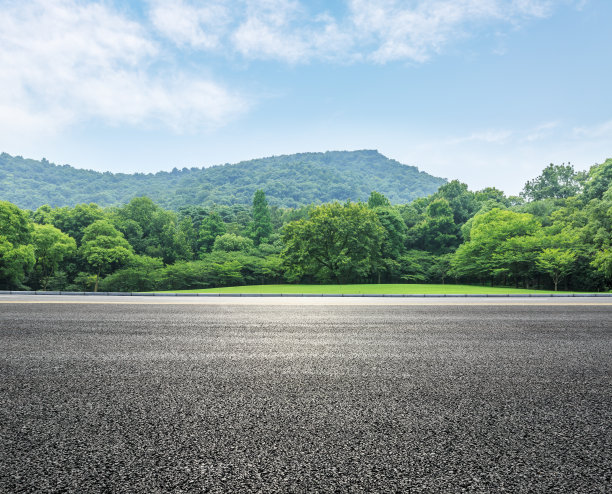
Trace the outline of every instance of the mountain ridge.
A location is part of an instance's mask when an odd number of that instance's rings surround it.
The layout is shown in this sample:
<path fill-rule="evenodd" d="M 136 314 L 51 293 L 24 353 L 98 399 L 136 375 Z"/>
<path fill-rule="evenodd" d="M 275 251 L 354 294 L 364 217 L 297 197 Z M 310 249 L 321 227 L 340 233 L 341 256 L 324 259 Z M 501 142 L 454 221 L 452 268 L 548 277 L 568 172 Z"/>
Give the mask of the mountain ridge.
<path fill-rule="evenodd" d="M 376 150 L 353 151 L 331 151 L 273 156 L 200 168 L 196 167 L 146 173 L 115 173 L 81 169 L 68 165 L 57 165 L 45 159 L 33 160 L 4 153 L 0 154 L 0 198 L 11 202 L 23 208 L 34 209 L 44 204 L 54 206 L 73 206 L 78 203 L 93 202 L 106 206 L 125 204 L 134 197 L 146 195 L 162 206 L 171 209 L 194 205 L 231 204 L 249 204 L 256 189 L 264 189 L 270 204 L 283 207 L 295 207 L 311 203 L 366 200 L 372 189 L 384 194 L 394 203 L 404 203 L 435 192 L 446 180 L 418 170 L 416 166 L 406 165 L 386 157 Z"/>

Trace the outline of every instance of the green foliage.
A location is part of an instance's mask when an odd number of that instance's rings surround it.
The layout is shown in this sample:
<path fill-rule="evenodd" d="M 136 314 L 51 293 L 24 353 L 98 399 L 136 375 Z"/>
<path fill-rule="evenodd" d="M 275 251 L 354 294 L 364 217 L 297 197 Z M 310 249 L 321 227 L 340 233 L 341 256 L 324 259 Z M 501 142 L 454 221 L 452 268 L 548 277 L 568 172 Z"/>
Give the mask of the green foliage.
<path fill-rule="evenodd" d="M 94 202 L 89 204 L 79 204 L 74 207 L 64 207 L 48 210 L 49 206 L 43 206 L 33 214 L 35 218 L 39 215 L 44 215 L 42 223 L 47 224 L 51 224 L 77 241 L 77 245 L 80 245 L 85 228 L 96 221 L 105 219 L 106 215 L 102 209 Z"/>
<path fill-rule="evenodd" d="M 404 245 L 407 229 L 403 220 L 397 209 L 389 206 L 378 206 L 373 209 L 380 224 L 384 230 L 384 234 L 381 247 L 380 262 L 374 268 L 377 274 L 377 281 L 380 283 L 382 277 L 389 279 L 395 278 L 398 272 L 399 264 L 396 262 L 405 249 Z"/>
<path fill-rule="evenodd" d="M 258 245 L 268 239 L 272 233 L 272 229 L 270 212 L 264 191 L 262 190 L 256 190 L 253 200 L 253 211 L 252 209 L 253 222 L 251 226 L 251 236 L 255 244 Z"/>
<path fill-rule="evenodd" d="M 371 274 L 380 257 L 380 251 L 385 232 L 374 212 L 361 203 L 332 203 L 317 207 L 310 212 L 309 218 L 290 223 L 285 228 L 283 236 L 285 247 L 282 254 L 290 279 L 296 279 L 306 276 L 312 276 L 321 281 L 333 280 L 342 283 L 362 279 Z"/>
<path fill-rule="evenodd" d="M 598 165 L 594 165 L 590 170 L 587 176 L 584 186 L 584 200 L 589 201 L 593 199 L 602 199 L 605 193 L 610 189 L 612 182 L 612 157 L 603 163 Z"/>
<path fill-rule="evenodd" d="M 252 204 L 187 205 L 174 214 L 147 197 L 135 197 L 123 206 L 104 209 L 94 203 L 65 207 L 40 206 L 35 212 L 25 212 L 9 202 L 0 202 L 0 288 L 79 290 L 140 291 L 279 283 L 283 280 L 352 282 L 365 281 L 383 283 L 399 281 L 443 283 L 447 280 L 534 287 L 557 288 L 562 280 L 566 288 L 584 291 L 610 289 L 612 282 L 612 189 L 610 178 L 612 160 L 592 168 L 585 179 L 576 173 L 574 179 L 584 186 L 584 193 L 564 198 L 567 182 L 560 173 L 570 170 L 550 167 L 541 175 L 549 181 L 531 185 L 533 190 L 552 196 L 526 202 L 520 198 L 507 197 L 494 187 L 473 193 L 457 180 L 446 184 L 437 193 L 395 206 L 381 193 L 371 192 L 367 203 L 310 204 L 291 209 L 268 204 L 264 191 L 256 189 Z M 299 155 L 334 160 L 347 155 Z M 550 190 L 551 172 L 559 174 Z M 286 157 L 270 159 L 279 166 Z M 238 174 L 230 180 L 240 181 Z"/>
<path fill-rule="evenodd" d="M 536 201 L 546 199 L 565 199 L 577 195 L 581 188 L 581 182 L 584 178 L 582 174 L 575 172 L 573 166 L 564 164 L 557 166 L 552 163 L 545 168 L 540 176 L 526 183 L 521 196 L 531 201 Z"/>
<path fill-rule="evenodd" d="M 64 258 L 72 254 L 76 251 L 76 243 L 74 239 L 51 225 L 39 225 L 34 225 L 33 238 L 34 251 L 36 259 L 36 268 L 40 273 L 40 280 L 43 291 L 47 289 L 49 279 L 54 273 Z"/>
<path fill-rule="evenodd" d="M 32 238 L 32 226 L 27 215 L 16 206 L 6 201 L 0 201 L 0 286 L 7 288 L 21 288 L 28 273 L 33 269 L 35 261 L 34 249 L 31 244 Z"/>
<path fill-rule="evenodd" d="M 408 248 L 432 252 L 436 255 L 447 253 L 455 249 L 459 244 L 459 230 L 454 221 L 454 215 L 449 203 L 446 199 L 438 198 L 430 203 L 427 207 L 422 221 L 417 224 L 412 228 L 408 237 Z"/>
<path fill-rule="evenodd" d="M 0 235 L 0 286 L 6 289 L 23 288 L 23 282 L 28 273 L 33 269 L 35 263 L 34 248 L 30 245 L 16 245 L 8 241 L 5 236 Z"/>
<path fill-rule="evenodd" d="M 0 154 L 0 196 L 23 208 L 35 209 L 44 204 L 54 206 L 70 206 L 84 202 L 95 202 L 103 206 L 127 204 L 133 197 L 146 195 L 163 208 L 175 210 L 191 206 L 234 205 L 250 205 L 256 190 L 265 190 L 269 203 L 282 207 L 295 207 L 312 203 L 323 203 L 335 201 L 365 201 L 372 190 L 382 191 L 393 203 L 404 203 L 434 192 L 446 181 L 419 171 L 415 166 L 407 166 L 385 157 L 376 151 L 306 153 L 257 159 L 236 164 L 159 172 L 155 174 L 114 174 L 54 165 L 46 161 L 35 161 L 11 156 L 5 153 Z M 70 230 L 54 224 L 63 231 L 79 241 Z"/>
<path fill-rule="evenodd" d="M 114 272 L 100 281 L 100 288 L 104 291 L 129 292 L 141 292 L 152 291 L 160 287 L 161 275 L 163 264 L 162 259 L 136 255 L 130 259 L 128 267 L 121 269 Z"/>
<path fill-rule="evenodd" d="M 214 242 L 213 251 L 233 252 L 238 251 L 247 252 L 253 248 L 253 241 L 247 238 L 233 234 L 224 234 L 217 237 Z"/>
<path fill-rule="evenodd" d="M 554 290 L 557 291 L 559 280 L 568 274 L 572 268 L 576 258 L 576 254 L 570 251 L 556 248 L 546 248 L 536 257 L 536 265 L 541 271 L 547 274 L 552 278 L 554 285 Z"/>
<path fill-rule="evenodd" d="M 193 232 L 181 230 L 177 225 L 178 221 L 176 214 L 172 212 L 164 210 L 147 197 L 133 198 L 127 205 L 117 209 L 114 214 L 114 219 L 116 226 L 123 234 L 133 248 L 136 254 L 160 258 L 166 263 L 172 263 L 178 260 L 186 260 L 192 257 L 193 253 L 188 236 Z"/>
<path fill-rule="evenodd" d="M 448 203 L 453 215 L 454 222 L 458 225 L 463 224 L 479 210 L 480 206 L 475 194 L 467 189 L 467 185 L 456 180 L 450 182 L 441 186 L 437 192 L 432 196 L 431 200 L 441 199 L 445 199 Z"/>
<path fill-rule="evenodd" d="M 607 279 L 610 280 L 612 279 L 612 250 L 606 249 L 596 253 L 595 257 L 591 264 L 594 267 Z"/>
<path fill-rule="evenodd" d="M 83 233 L 82 244 L 80 250 L 80 254 L 86 261 L 96 271 L 96 278 L 94 291 L 97 291 L 100 274 L 111 270 L 127 263 L 133 257 L 133 251 L 131 246 L 123 236 L 109 221 L 103 220 L 99 220 L 86 227 Z"/>
<path fill-rule="evenodd" d="M 530 214 L 513 212 L 496 208 L 483 214 L 477 215 L 474 219 L 470 233 L 470 240 L 461 245 L 457 250 L 451 261 L 452 271 L 455 277 L 480 280 L 498 278 L 504 280 L 509 277 L 514 280 L 515 284 L 529 276 L 529 270 L 533 267 L 536 257 L 542 246 L 541 231 L 541 224 Z"/>
<path fill-rule="evenodd" d="M 223 235 L 226 231 L 226 227 L 221 218 L 217 213 L 213 212 L 201 222 L 201 226 L 199 231 L 198 244 L 200 252 L 200 255 L 204 255 L 212 250 L 215 241 L 218 236 Z"/>
<path fill-rule="evenodd" d="M 372 191 L 368 199 L 367 203 L 369 208 L 390 207 L 391 205 L 390 201 L 382 194 L 376 191 Z"/>

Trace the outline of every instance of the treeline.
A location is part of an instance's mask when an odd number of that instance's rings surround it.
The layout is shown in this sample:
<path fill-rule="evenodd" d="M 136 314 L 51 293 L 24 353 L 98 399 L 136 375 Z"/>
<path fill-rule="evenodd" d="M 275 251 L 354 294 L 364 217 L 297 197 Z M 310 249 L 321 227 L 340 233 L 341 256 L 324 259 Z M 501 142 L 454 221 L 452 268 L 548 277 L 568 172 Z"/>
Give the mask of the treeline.
<path fill-rule="evenodd" d="M 366 200 L 371 190 L 382 192 L 394 203 L 405 203 L 433 193 L 446 181 L 390 159 L 374 150 L 334 151 L 322 153 L 304 153 L 271 157 L 205 168 L 176 168 L 169 172 L 126 174 L 77 169 L 67 165 L 58 166 L 44 159 L 40 161 L 0 153 L 0 197 L 23 208 L 34 209 L 46 204 L 56 207 L 70 206 L 83 202 L 93 202 L 103 206 L 120 206 L 128 203 L 132 198 L 145 195 L 164 208 L 176 211 L 183 207 L 196 205 L 210 207 L 217 205 L 250 204 L 256 190 L 264 189 L 270 204 L 281 207 L 299 207 L 307 204 Z"/>
<path fill-rule="evenodd" d="M 612 159 L 583 172 L 575 172 L 570 165 L 548 166 L 539 177 L 527 183 L 520 196 L 508 197 L 494 187 L 473 192 L 457 180 L 443 185 L 435 193 L 402 205 L 393 205 L 385 195 L 372 191 L 367 202 L 335 202 L 291 208 L 270 206 L 263 190 L 256 191 L 250 205 L 189 206 L 175 212 L 162 208 L 147 197 L 136 197 L 124 206 L 103 208 L 93 203 L 67 207 L 42 206 L 34 210 L 23 210 L 9 202 L 0 202 L 0 287 L 4 289 L 137 291 L 170 290 L 267 283 L 456 282 L 550 289 L 595 291 L 608 290 L 612 284 Z"/>

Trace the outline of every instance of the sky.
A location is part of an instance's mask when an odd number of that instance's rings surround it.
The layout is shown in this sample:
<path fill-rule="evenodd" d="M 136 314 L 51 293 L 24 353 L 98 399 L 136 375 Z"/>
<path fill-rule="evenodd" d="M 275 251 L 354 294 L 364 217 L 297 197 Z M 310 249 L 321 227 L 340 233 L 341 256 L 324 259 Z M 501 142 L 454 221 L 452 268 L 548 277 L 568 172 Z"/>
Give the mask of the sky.
<path fill-rule="evenodd" d="M 378 149 L 384 155 L 434 175 L 464 181 L 474 191 L 491 185 L 515 195 L 549 163 L 569 163 L 583 170 L 612 156 L 612 0 L 249 0 L 171 1 L 0 0 L 0 152 L 102 171 L 147 172 L 230 163 L 274 155 L 332 150 Z"/>

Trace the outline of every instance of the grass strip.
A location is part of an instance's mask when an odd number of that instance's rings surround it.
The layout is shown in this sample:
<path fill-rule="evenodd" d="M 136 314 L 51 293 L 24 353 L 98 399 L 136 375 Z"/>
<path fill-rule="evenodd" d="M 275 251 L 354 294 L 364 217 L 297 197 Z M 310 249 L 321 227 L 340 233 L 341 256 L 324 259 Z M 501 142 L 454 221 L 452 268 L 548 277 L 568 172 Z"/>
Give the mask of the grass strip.
<path fill-rule="evenodd" d="M 289 294 L 293 293 L 316 294 L 512 294 L 538 294 L 555 293 L 551 291 L 528 289 L 519 289 L 507 287 L 495 287 L 471 285 L 437 284 L 363 284 L 331 285 L 282 284 L 278 285 L 259 285 L 224 287 L 203 289 L 179 290 L 170 290 L 166 292 L 185 293 L 278 293 Z M 560 292 L 556 293 L 576 293 L 574 292 Z"/>

